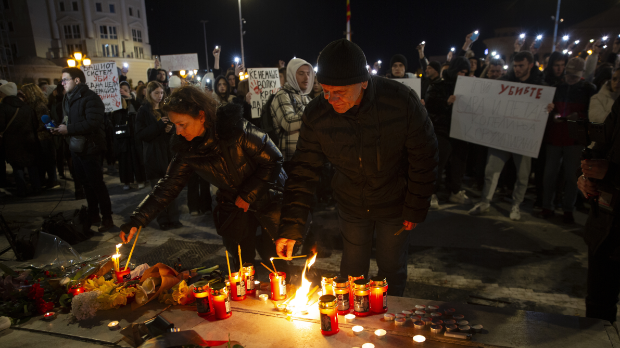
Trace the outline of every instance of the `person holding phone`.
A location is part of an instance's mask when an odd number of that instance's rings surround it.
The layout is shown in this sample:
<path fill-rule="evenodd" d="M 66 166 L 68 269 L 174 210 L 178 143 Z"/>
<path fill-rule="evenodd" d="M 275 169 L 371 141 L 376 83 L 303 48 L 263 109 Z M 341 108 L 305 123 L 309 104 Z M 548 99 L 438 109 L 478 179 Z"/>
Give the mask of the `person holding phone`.
<path fill-rule="evenodd" d="M 135 134 L 138 140 L 142 141 L 143 145 L 143 158 L 145 166 L 146 177 L 150 182 L 152 188 L 154 188 L 158 181 L 165 177 L 168 166 L 172 159 L 172 153 L 170 147 L 170 137 L 174 134 L 173 125 L 170 121 L 167 113 L 162 109 L 164 96 L 164 87 L 158 82 L 152 81 L 147 84 L 146 97 L 136 116 Z M 178 209 L 176 204 L 176 200 L 171 200 L 163 210 L 157 215 L 157 221 L 161 230 L 166 230 L 179 228 L 183 226 L 180 222 Z"/>
<path fill-rule="evenodd" d="M 170 93 L 168 86 L 168 73 L 165 69 L 161 68 L 161 64 L 158 56 L 155 57 L 154 64 L 154 68 L 149 68 L 147 71 L 147 82 L 156 81 L 161 84 L 166 94 L 169 95 Z"/>

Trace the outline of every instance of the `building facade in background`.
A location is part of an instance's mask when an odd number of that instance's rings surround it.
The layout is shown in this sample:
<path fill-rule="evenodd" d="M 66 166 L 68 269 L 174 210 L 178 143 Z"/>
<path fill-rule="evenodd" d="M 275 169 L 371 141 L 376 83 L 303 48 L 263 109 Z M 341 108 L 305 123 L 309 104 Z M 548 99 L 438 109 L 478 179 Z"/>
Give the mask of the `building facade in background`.
<path fill-rule="evenodd" d="M 32 82 L 37 83 L 46 79 L 50 84 L 60 80 L 60 70 L 67 65 L 67 59 L 71 58 L 74 52 L 80 52 L 94 63 L 113 61 L 120 67 L 126 62 L 129 66 L 128 78 L 135 83 L 139 80 L 146 81 L 146 70 L 152 66 L 151 47 L 149 43 L 145 4 L 143 0 L 0 0 L 0 43 L 3 49 L 1 62 L 3 78 L 14 81 L 19 85 Z M 47 65 L 46 60 L 54 63 Z"/>

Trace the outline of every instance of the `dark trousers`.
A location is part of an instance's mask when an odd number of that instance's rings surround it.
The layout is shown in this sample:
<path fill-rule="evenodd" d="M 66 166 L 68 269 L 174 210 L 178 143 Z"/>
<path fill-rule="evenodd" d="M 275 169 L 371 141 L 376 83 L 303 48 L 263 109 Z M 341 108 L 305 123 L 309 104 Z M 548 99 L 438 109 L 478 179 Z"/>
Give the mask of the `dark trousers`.
<path fill-rule="evenodd" d="M 350 275 L 355 276 L 363 275 L 368 280 L 373 238 L 376 231 L 376 260 L 379 271 L 378 276 L 386 278 L 389 285 L 388 294 L 394 296 L 403 296 L 407 279 L 407 261 L 410 231 L 403 231 L 399 236 L 393 235 L 404 225 L 401 217 L 396 218 L 372 220 L 363 218 L 358 218 L 339 209 L 339 226 L 343 241 L 343 251 L 340 269 L 340 274 L 344 276 Z"/>
<path fill-rule="evenodd" d="M 17 194 L 20 196 L 24 196 L 28 193 L 27 190 L 27 183 L 25 177 L 25 169 L 27 168 L 31 186 L 31 188 L 34 193 L 38 193 L 41 189 L 41 183 L 39 173 L 39 169 L 36 165 L 32 165 L 27 167 L 21 167 L 12 165 L 13 168 L 14 178 L 17 190 Z"/>
<path fill-rule="evenodd" d="M 589 252 L 588 257 L 587 289 L 586 304 L 586 316 L 606 320 L 615 323 L 617 316 L 617 304 L 619 299 L 620 289 L 620 260 L 610 258 L 613 252 L 620 244 L 620 217 L 616 217 L 610 231 L 610 235 L 602 242 L 599 248 L 595 253 Z"/>
<path fill-rule="evenodd" d="M 75 177 L 83 186 L 87 201 L 89 214 L 92 217 L 99 217 L 99 213 L 104 219 L 111 218 L 112 214 L 111 202 L 109 194 L 103 178 L 103 171 L 100 156 L 90 155 L 80 156 L 72 152 L 72 159 Z"/>
<path fill-rule="evenodd" d="M 125 139 L 122 141 L 126 141 L 126 147 L 127 151 L 118 152 L 116 155 L 119 165 L 119 177 L 122 184 L 129 184 L 134 182 L 134 177 L 136 182 L 141 183 L 146 180 L 144 167 L 138 157 L 138 154 L 134 144 L 133 139 Z"/>
<path fill-rule="evenodd" d="M 179 222 L 179 213 L 176 201 L 174 198 L 169 204 L 157 217 L 157 221 L 160 226 L 163 224 L 168 224 L 175 223 Z M 150 182 L 151 188 L 154 188 L 158 181 L 153 179 Z"/>
<path fill-rule="evenodd" d="M 6 160 L 5 151 L 5 147 L 0 141 L 0 188 L 6 188 L 8 185 L 7 177 L 6 172 Z"/>
<path fill-rule="evenodd" d="M 210 183 L 197 174 L 195 172 L 189 180 L 188 185 L 188 207 L 190 212 L 198 211 L 203 212 L 212 211 L 212 200 L 210 192 Z"/>
<path fill-rule="evenodd" d="M 439 158 L 437 179 L 435 185 L 435 193 L 439 192 L 443 172 L 446 166 L 449 165 L 449 169 L 446 182 L 447 187 L 453 194 L 461 191 L 462 180 L 467 167 L 467 160 L 469 148 L 469 143 L 464 141 L 448 137 L 441 135 L 437 135 L 438 143 Z"/>
<path fill-rule="evenodd" d="M 54 184 L 57 180 L 56 167 L 56 153 L 53 141 L 52 139 L 46 139 L 44 140 L 40 140 L 41 144 L 42 152 L 41 162 L 39 166 L 39 174 L 42 184 L 45 180 L 45 176 L 47 173 L 47 185 L 50 186 Z"/>
<path fill-rule="evenodd" d="M 65 171 L 65 152 L 63 147 L 66 146 L 66 143 L 63 139 L 60 145 L 56 150 L 55 148 L 55 155 L 56 167 L 58 175 L 63 176 L 65 176 L 64 169 Z"/>

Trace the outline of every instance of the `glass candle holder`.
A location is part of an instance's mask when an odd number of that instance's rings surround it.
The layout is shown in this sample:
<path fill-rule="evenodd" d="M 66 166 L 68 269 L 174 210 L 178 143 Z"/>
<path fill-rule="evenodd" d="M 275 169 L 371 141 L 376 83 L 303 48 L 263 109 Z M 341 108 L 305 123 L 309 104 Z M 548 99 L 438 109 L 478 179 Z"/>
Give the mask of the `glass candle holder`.
<path fill-rule="evenodd" d="M 286 273 L 282 272 L 278 272 L 277 275 L 271 272 L 269 276 L 271 285 L 271 299 L 276 301 L 283 300 L 287 299 L 286 290 Z"/>
<path fill-rule="evenodd" d="M 229 276 L 230 283 L 230 287 L 232 291 L 231 298 L 234 301 L 241 301 L 246 299 L 246 292 L 245 275 L 244 273 L 234 272 Z"/>
<path fill-rule="evenodd" d="M 198 316 L 205 317 L 209 315 L 213 314 L 213 304 L 212 299 L 210 293 L 210 284 L 206 281 L 201 281 L 194 284 L 193 292 L 196 299 L 197 310 Z"/>
<path fill-rule="evenodd" d="M 231 299 L 231 292 L 232 294 L 231 288 L 230 279 L 225 279 L 225 283 L 227 291 L 229 302 Z"/>
<path fill-rule="evenodd" d="M 356 277 L 350 276 L 349 274 L 348 279 L 349 277 L 350 295 L 350 299 L 354 299 L 355 286 L 354 282 L 356 281 L 354 280 L 364 279 L 364 277 L 363 275 Z"/>
<path fill-rule="evenodd" d="M 335 295 L 334 290 L 334 280 L 336 277 L 336 275 L 332 273 L 327 273 L 322 275 L 321 280 L 321 287 L 322 295 Z"/>
<path fill-rule="evenodd" d="M 215 283 L 211 288 L 210 293 L 212 298 L 215 317 L 218 319 L 224 319 L 229 318 L 232 314 L 230 302 L 227 289 L 225 283 Z"/>
<path fill-rule="evenodd" d="M 335 296 L 331 295 L 324 295 L 319 298 L 319 306 L 321 326 L 321 333 L 324 335 L 331 335 L 335 334 L 339 332 L 338 322 L 337 307 L 337 301 Z"/>
<path fill-rule="evenodd" d="M 131 271 L 128 267 L 125 271 L 121 270 L 119 272 L 115 272 L 115 275 L 118 283 L 120 283 L 125 282 L 130 280 L 130 273 Z"/>
<path fill-rule="evenodd" d="M 337 299 L 337 306 L 338 314 L 342 315 L 346 314 L 350 312 L 350 298 L 349 283 L 348 278 L 342 277 L 337 277 L 333 279 L 333 287 L 336 299 Z"/>
<path fill-rule="evenodd" d="M 251 263 L 244 263 L 243 265 L 243 269 L 245 274 L 246 286 L 246 293 L 251 296 L 253 296 L 256 292 L 255 276 L 255 272 L 254 265 Z"/>
<path fill-rule="evenodd" d="M 387 294 L 388 288 L 388 284 L 386 278 L 377 276 L 371 278 L 370 303 L 370 310 L 374 313 L 386 313 L 388 309 L 387 302 L 388 295 Z"/>
<path fill-rule="evenodd" d="M 361 317 L 367 316 L 371 314 L 370 309 L 370 296 L 369 281 L 364 279 L 359 279 L 354 281 L 355 290 L 354 295 L 354 314 Z"/>

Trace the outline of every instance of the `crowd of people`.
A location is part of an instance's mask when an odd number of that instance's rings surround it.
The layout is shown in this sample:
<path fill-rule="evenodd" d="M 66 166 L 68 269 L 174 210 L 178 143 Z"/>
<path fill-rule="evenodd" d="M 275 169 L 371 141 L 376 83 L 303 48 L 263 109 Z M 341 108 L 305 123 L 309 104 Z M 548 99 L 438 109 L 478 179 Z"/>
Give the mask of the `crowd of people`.
<path fill-rule="evenodd" d="M 564 224 L 574 224 L 573 211 L 593 194 L 590 182 L 578 183 L 576 173 L 587 167 L 592 177 L 606 178 L 593 163 L 582 160 L 583 145 L 569 136 L 568 119 L 605 123 L 620 94 L 619 37 L 607 49 L 601 40 L 590 42 L 582 51 L 573 53 L 576 44 L 557 43 L 554 52 L 540 56 L 534 43 L 526 50 L 522 38 L 515 41 L 514 52 L 504 59 L 494 53 L 479 59 L 471 49 L 477 37 L 471 32 L 458 52 L 449 52 L 445 62 L 427 60 L 424 43 L 417 46 L 421 73 L 411 73 L 406 56 L 395 54 L 384 72 L 379 61 L 370 66 L 360 47 L 344 39 L 331 42 L 316 59 L 317 71 L 309 61 L 297 58 L 278 64 L 281 86 L 262 109 L 260 118 L 253 118 L 248 79 L 239 79 L 246 67 L 235 63 L 228 71 L 220 67 L 220 47 L 212 52 L 215 58 L 213 82 L 198 84 L 161 68 L 158 59 L 146 75 L 146 83 L 127 81 L 127 68 L 119 72 L 122 108 L 107 114 L 100 98 L 87 87 L 82 70 L 65 67 L 59 86 L 25 84 L 19 88 L 12 82 L 0 81 L 0 130 L 2 137 L 2 164 L 11 164 L 17 197 L 59 187 L 59 178 L 67 178 L 65 167 L 75 184 L 75 199 L 86 199 L 92 224 L 98 224 L 102 233 L 114 227 L 109 194 L 104 179 L 104 160 L 108 175 L 117 175 L 124 190 L 152 187 L 149 194 L 122 228 L 121 237 L 127 243 L 139 227 L 156 220 L 162 231 L 182 227 L 176 197 L 187 186 L 190 215 L 213 214 L 213 221 L 227 248 L 235 256 L 238 243 L 242 247 L 244 260 L 253 261 L 255 248 L 263 258 L 279 255 L 287 259 L 305 236 L 305 225 L 317 200 L 333 209 L 336 202 L 344 246 L 341 273 L 368 275 L 372 235 L 376 232 L 378 273 L 390 281 L 390 294 L 402 295 L 405 286 L 408 233 L 425 220 L 428 209 L 440 209 L 440 203 L 468 205 L 471 217 L 487 213 L 496 192 L 511 192 L 510 220 L 521 220 L 521 208 L 530 182 L 534 182 L 536 216 L 549 220 L 561 206 Z M 537 159 L 449 137 L 458 75 L 556 87 L 553 102 L 546 107 L 549 117 Z M 609 297 L 604 304 L 591 298 L 592 316 L 611 318 Z M 481 195 L 480 202 L 472 202 L 462 184 L 465 177 L 472 178 Z M 421 78 L 421 95 L 389 79 Z M 0 172 L 0 185 L 7 188 L 6 168 Z M 211 185 L 217 187 L 216 206 L 212 206 Z M 616 302 L 620 284 L 615 283 L 612 287 Z M 260 239 L 253 238 L 259 226 L 263 232 Z M 53 125 L 43 123 L 44 114 L 49 116 Z M 617 217 L 606 223 L 618 227 Z M 620 248 L 606 251 L 620 255 Z M 588 281 L 594 286 L 597 276 Z"/>

